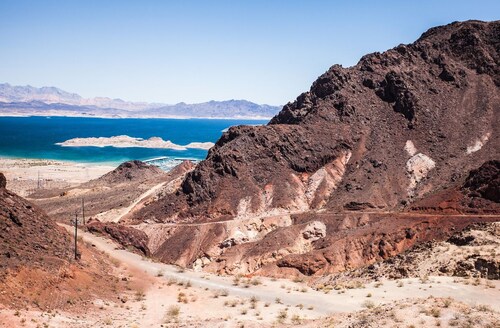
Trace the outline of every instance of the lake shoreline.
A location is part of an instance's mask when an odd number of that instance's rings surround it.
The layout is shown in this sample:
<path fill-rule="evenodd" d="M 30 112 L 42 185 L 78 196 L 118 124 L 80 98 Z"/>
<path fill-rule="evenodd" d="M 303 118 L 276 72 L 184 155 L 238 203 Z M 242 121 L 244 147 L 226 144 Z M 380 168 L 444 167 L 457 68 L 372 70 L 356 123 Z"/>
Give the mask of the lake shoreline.
<path fill-rule="evenodd" d="M 0 128 L 4 134 L 0 141 L 0 157 L 15 158 L 28 158 L 51 159 L 65 161 L 112 164 L 118 164 L 131 159 L 144 160 L 160 157 L 205 159 L 208 151 L 221 136 L 226 131 L 232 126 L 241 125 L 258 125 L 268 123 L 266 121 L 199 119 L 180 120 L 170 119 L 116 119 L 73 117 L 45 117 L 41 116 L 25 117 L 9 117 L 0 115 Z"/>
<path fill-rule="evenodd" d="M 38 188 L 48 188 L 52 189 L 63 188 L 79 184 L 99 177 L 115 169 L 117 165 L 98 163 L 84 163 L 78 162 L 47 159 L 13 158 L 1 156 L 0 159 L 0 172 L 6 176 L 7 180 L 7 189 L 11 190 L 25 197 Z"/>
<path fill-rule="evenodd" d="M 239 120 L 258 121 L 271 120 L 273 117 L 261 117 L 257 116 L 239 117 L 202 117 L 180 116 L 164 116 L 160 117 L 150 116 L 129 116 L 123 117 L 111 116 L 107 116 L 103 115 L 99 116 L 79 114 L 69 114 L 39 113 L 17 113 L 7 112 L 5 113 L 0 113 L 0 117 L 50 117 L 83 118 L 110 119 L 118 119 L 116 120 L 125 119 L 163 119 L 167 120 L 171 119 L 180 120 Z"/>

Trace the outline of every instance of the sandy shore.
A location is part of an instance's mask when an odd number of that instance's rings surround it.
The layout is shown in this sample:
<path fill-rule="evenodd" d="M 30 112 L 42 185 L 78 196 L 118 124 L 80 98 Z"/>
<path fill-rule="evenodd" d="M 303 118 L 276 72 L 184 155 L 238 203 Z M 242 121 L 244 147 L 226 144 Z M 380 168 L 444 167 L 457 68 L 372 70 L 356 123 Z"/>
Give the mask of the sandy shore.
<path fill-rule="evenodd" d="M 18 159 L 0 158 L 0 170 L 6 177 L 8 181 L 8 188 L 22 196 L 26 196 L 37 188 L 61 188 L 85 182 L 99 177 L 115 168 L 115 166 L 84 163 L 78 163 L 39 159 Z"/>

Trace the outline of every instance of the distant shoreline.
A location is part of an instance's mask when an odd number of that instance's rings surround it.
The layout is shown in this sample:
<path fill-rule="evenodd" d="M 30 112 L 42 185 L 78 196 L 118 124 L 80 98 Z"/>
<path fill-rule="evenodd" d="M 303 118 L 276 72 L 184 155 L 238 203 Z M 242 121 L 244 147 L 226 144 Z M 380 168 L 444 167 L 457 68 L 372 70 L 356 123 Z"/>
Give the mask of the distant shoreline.
<path fill-rule="evenodd" d="M 18 158 L 0 156 L 0 171 L 7 177 L 7 189 L 11 190 L 23 196 L 26 196 L 38 188 L 64 188 L 73 185 L 83 183 L 90 180 L 95 179 L 115 169 L 118 166 L 110 163 L 86 163 L 48 159 Z"/>
<path fill-rule="evenodd" d="M 22 157 L 13 156 L 0 154 L 0 163 L 4 163 L 7 161 L 18 161 L 31 162 L 35 163 L 37 162 L 41 163 L 44 162 L 58 164 L 62 164 L 84 166 L 86 167 L 97 166 L 116 167 L 128 160 L 106 161 L 94 161 L 96 162 L 88 161 L 83 161 L 68 159 L 46 158 Z"/>
<path fill-rule="evenodd" d="M 252 120 L 257 121 L 268 120 L 268 121 L 272 119 L 272 117 L 232 117 L 199 117 L 177 116 L 164 116 L 160 117 L 138 116 L 128 116 L 124 117 L 110 116 L 99 116 L 78 114 L 72 115 L 71 114 L 63 115 L 49 113 L 45 114 L 38 113 L 34 114 L 14 113 L 0 113 L 0 117 L 56 117 L 79 118 L 88 118 L 111 119 L 170 119 L 187 120 L 191 119 L 220 120 Z"/>

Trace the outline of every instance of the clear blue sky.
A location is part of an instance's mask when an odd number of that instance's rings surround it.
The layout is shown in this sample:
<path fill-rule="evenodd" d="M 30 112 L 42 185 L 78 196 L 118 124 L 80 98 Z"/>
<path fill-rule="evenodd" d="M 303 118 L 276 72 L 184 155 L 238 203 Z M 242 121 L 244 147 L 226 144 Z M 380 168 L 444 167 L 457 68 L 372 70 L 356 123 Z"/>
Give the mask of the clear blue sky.
<path fill-rule="evenodd" d="M 190 103 L 210 100 L 245 99 L 260 103 L 280 105 L 294 99 L 300 93 L 308 89 L 315 78 L 335 63 L 352 66 L 366 53 L 385 50 L 398 44 L 412 42 L 430 27 L 467 19 L 496 20 L 500 18 L 500 1 L 475 0 L 355 1 L 284 0 L 212 1 L 151 1 L 69 0 L 50 1 L 0 0 L 0 81 L 17 85 L 54 86 L 89 97 L 98 96 L 118 97 L 126 100 L 173 103 L 182 101 Z"/>

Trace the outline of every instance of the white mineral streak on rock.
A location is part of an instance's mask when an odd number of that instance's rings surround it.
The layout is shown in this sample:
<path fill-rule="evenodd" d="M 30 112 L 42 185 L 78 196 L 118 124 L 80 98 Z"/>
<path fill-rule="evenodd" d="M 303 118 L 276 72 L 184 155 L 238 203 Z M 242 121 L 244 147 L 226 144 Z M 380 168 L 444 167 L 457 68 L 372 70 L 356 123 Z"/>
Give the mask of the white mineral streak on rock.
<path fill-rule="evenodd" d="M 414 156 L 417 152 L 417 150 L 415 146 L 411 140 L 407 140 L 404 148 L 410 156 Z"/>
<path fill-rule="evenodd" d="M 488 132 L 479 139 L 476 140 L 473 144 L 468 146 L 466 152 L 468 154 L 470 154 L 479 151 L 488 141 L 491 135 L 492 134 Z"/>
<path fill-rule="evenodd" d="M 430 170 L 434 168 L 436 164 L 431 158 L 426 155 L 421 153 L 417 153 L 417 149 L 414 144 L 411 140 L 407 140 L 404 149 L 411 157 L 406 163 L 406 172 L 410 180 L 409 184 L 407 188 L 408 195 L 411 197 L 415 195 L 415 190 L 419 182 L 427 176 Z"/>
<path fill-rule="evenodd" d="M 415 189 L 420 181 L 428 175 L 429 171 L 435 167 L 435 162 L 429 157 L 421 153 L 418 153 L 409 159 L 406 164 L 406 170 L 409 177 L 410 181 L 409 185 L 407 189 L 409 196 L 414 196 Z"/>
<path fill-rule="evenodd" d="M 259 217 L 273 215 L 280 215 L 296 211 L 304 211 L 313 208 L 317 209 L 322 207 L 328 200 L 332 192 L 336 189 L 344 174 L 346 166 L 351 156 L 351 151 L 346 151 L 333 161 L 320 168 L 304 182 L 297 175 L 292 174 L 290 179 L 284 182 L 286 192 L 290 194 L 290 198 L 288 203 L 281 207 L 273 207 L 272 203 L 275 191 L 273 184 L 267 184 L 258 195 L 245 197 L 239 200 L 235 219 L 246 219 L 252 217 Z M 252 201 L 258 201 L 257 205 L 252 206 Z"/>
<path fill-rule="evenodd" d="M 319 221 L 313 221 L 308 224 L 301 232 L 303 238 L 311 242 L 317 240 L 326 236 L 326 226 L 323 222 Z"/>
<path fill-rule="evenodd" d="M 341 181 L 345 171 L 346 166 L 351 156 L 351 152 L 347 151 L 330 163 L 327 164 L 318 170 L 309 178 L 305 195 L 308 201 L 309 205 L 311 205 L 315 208 L 319 208 L 324 205 L 332 193 L 337 187 L 338 183 Z"/>
<path fill-rule="evenodd" d="M 237 217 L 240 218 L 244 218 L 247 214 L 251 213 L 251 202 L 252 198 L 250 196 L 240 199 L 237 209 Z"/>

